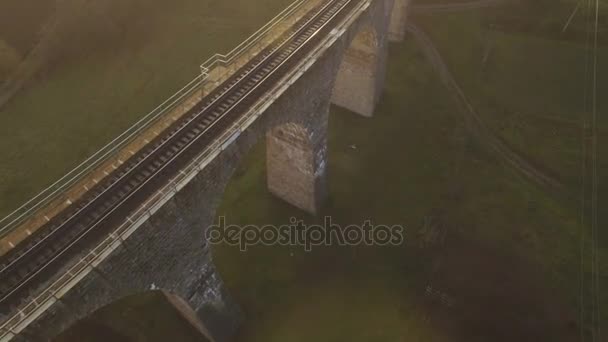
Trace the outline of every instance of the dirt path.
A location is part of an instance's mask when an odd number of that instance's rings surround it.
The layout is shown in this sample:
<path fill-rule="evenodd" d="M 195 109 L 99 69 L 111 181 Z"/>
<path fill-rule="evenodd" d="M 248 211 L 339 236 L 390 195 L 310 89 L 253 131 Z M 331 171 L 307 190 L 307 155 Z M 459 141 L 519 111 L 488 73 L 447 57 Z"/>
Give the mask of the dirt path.
<path fill-rule="evenodd" d="M 563 187 L 560 181 L 540 170 L 523 157 L 513 150 L 502 140 L 491 131 L 480 117 L 449 70 L 441 56 L 431 40 L 425 32 L 413 23 L 409 23 L 406 28 L 420 44 L 427 58 L 438 72 L 442 81 L 451 91 L 459 103 L 463 108 L 462 113 L 468 130 L 472 133 L 497 156 L 506 164 L 544 188 L 550 190 L 557 191 L 561 191 Z"/>

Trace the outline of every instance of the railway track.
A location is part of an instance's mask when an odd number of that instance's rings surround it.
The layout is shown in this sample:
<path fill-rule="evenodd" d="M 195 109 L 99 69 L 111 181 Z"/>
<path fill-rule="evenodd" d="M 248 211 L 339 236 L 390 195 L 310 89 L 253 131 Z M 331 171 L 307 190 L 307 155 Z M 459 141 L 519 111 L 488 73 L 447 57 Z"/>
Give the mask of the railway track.
<path fill-rule="evenodd" d="M 265 93 L 273 88 L 281 78 L 315 46 L 332 28 L 331 23 L 339 19 L 360 0 L 326 0 L 297 22 L 294 27 L 261 52 L 179 120 L 175 122 L 140 151 L 135 154 L 77 201 L 14 249 L 3 255 L 0 261 L 0 318 L 5 317 L 41 286 L 47 282 L 76 256 L 85 251 L 108 234 L 142 203 L 164 185 L 191 160 L 223 132 Z"/>

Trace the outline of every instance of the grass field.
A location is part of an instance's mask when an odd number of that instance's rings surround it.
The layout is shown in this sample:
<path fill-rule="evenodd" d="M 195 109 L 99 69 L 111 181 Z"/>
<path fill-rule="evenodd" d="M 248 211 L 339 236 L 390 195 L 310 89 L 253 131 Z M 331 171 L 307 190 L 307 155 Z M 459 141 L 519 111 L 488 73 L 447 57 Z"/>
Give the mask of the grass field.
<path fill-rule="evenodd" d="M 580 124 L 588 114 L 583 105 L 584 48 L 575 41 L 524 32 L 489 29 L 490 10 L 453 14 L 436 14 L 411 18 L 429 33 L 458 82 L 494 133 L 566 182 L 567 194 L 558 198 L 548 195 L 491 156 L 465 129 L 455 103 L 414 41 L 391 45 L 387 86 L 373 119 L 366 119 L 337 108 L 332 108 L 329 133 L 329 175 L 330 197 L 320 216 L 331 215 L 335 224 L 362 223 L 366 218 L 382 224 L 402 224 L 406 229 L 405 244 L 393 248 L 320 246 L 309 253 L 294 247 L 255 247 L 244 253 L 224 245 L 213 250 L 214 258 L 228 287 L 248 316 L 237 341 L 556 341 L 577 341 L 581 324 L 585 332 L 589 325 L 578 320 L 581 224 L 577 199 L 580 194 Z M 11 105 L 20 108 L 6 132 L 21 132 L 20 147 L 7 165 L 35 165 L 36 158 L 58 151 L 45 170 L 30 170 L 25 174 L 14 167 L 6 172 L 7 185 L 19 180 L 27 184 L 9 187 L 2 196 L 9 204 L 21 195 L 22 188 L 44 183 L 42 171 L 60 173 L 62 167 L 95 149 L 91 146 L 112 136 L 134 119 L 138 108 L 150 105 L 198 65 L 193 51 L 204 53 L 212 45 L 192 46 L 197 36 L 190 29 L 211 26 L 210 21 L 201 19 L 195 3 L 184 0 L 183 11 L 166 24 L 172 33 L 159 34 L 132 52 L 90 57 L 27 90 L 43 102 L 16 101 Z M 197 340 L 157 295 L 146 294 L 104 310 L 62 336 L 62 341 L 82 341 L 83 334 L 100 335 L 104 333 L 130 341 Z M 310 222 L 316 221 L 270 195 L 265 186 L 265 147 L 262 141 L 247 158 L 229 186 L 218 214 L 237 224 L 282 224 L 294 215 Z M 231 45 L 218 35 L 230 31 L 235 38 L 246 35 L 248 26 L 224 27 L 217 21 L 205 34 L 216 39 L 219 51 Z M 599 96 L 599 148 L 605 144 L 607 98 Z M 608 237 L 601 233 L 601 287 L 606 289 Z M 606 195 L 607 162 L 603 153 L 599 158 L 600 199 Z M 53 108 L 60 101 L 62 115 L 46 116 L 26 108 Z M 229 13 L 230 5 L 213 2 L 224 15 L 247 17 L 247 12 Z M 600 95 L 606 90 L 607 69 L 602 67 L 599 75 Z M 86 74 L 105 81 L 84 87 L 80 80 Z M 74 103 L 59 100 L 58 89 L 79 99 Z M 87 94 L 94 93 L 123 104 L 115 106 Z M 77 137 L 64 135 L 84 128 L 90 129 Z M 601 48 L 599 61 L 608 61 L 606 47 Z M 69 125 L 55 118 L 80 118 Z M 182 31 L 183 43 L 169 39 Z M 97 110 L 78 117 L 88 105 Z M 434 233 L 447 236 L 442 242 L 433 240 Z M 443 305 L 441 297 L 452 299 L 453 306 Z M 37 123 L 42 120 L 38 129 L 27 128 L 27 123 Z M 600 209 L 600 223 L 606 222 L 606 212 Z M 525 14 L 506 11 L 502 15 L 521 16 Z M 259 8 L 259 18 L 270 15 Z M 45 124 L 58 130 L 46 132 Z M 47 136 L 38 140 L 36 133 Z"/>
<path fill-rule="evenodd" d="M 585 92 L 591 93 L 585 86 L 585 52 L 584 45 L 566 41 L 540 38 L 534 35 L 516 34 L 483 30 L 480 22 L 485 14 L 481 11 L 470 13 L 457 13 L 419 19 L 430 34 L 456 78 L 489 124 L 515 147 L 554 172 L 571 185 L 579 184 L 580 164 L 580 137 L 583 119 L 589 116 L 583 100 Z M 598 95 L 605 93 L 606 85 L 602 80 L 608 79 L 608 70 L 600 67 Z M 599 129 L 604 134 L 608 128 L 608 120 L 605 115 L 598 115 Z M 598 99 L 598 107 L 604 114 L 608 106 L 608 98 L 600 95 Z M 608 60 L 608 48 L 600 47 L 598 61 Z M 602 159 L 601 168 L 607 172 L 608 160 Z"/>

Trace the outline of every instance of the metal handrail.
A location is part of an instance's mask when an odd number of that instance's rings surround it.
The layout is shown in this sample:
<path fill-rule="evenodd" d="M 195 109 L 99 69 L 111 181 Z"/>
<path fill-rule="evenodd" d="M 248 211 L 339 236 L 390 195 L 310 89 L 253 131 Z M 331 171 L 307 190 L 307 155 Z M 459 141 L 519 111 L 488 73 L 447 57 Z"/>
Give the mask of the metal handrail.
<path fill-rule="evenodd" d="M 221 64 L 227 65 L 231 63 L 259 42 L 278 24 L 296 12 L 307 0 L 294 0 L 289 6 L 227 54 L 215 54 L 201 65 L 201 74 L 197 76 L 162 103 L 151 111 L 122 133 L 48 187 L 33 197 L 18 208 L 0 220 L 0 238 L 6 235 L 25 221 L 35 215 L 38 211 L 59 198 L 72 186 L 80 181 L 102 164 L 112 159 L 126 146 L 135 140 L 138 135 L 152 126 L 164 115 L 175 108 L 186 98 L 202 88 L 208 80 L 210 70 Z"/>

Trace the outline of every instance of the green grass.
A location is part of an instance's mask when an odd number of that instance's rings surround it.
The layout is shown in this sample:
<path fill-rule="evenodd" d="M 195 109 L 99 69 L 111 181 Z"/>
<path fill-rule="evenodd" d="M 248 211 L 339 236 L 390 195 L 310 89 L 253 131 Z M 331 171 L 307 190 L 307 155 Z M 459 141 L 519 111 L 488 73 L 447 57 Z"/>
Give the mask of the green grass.
<path fill-rule="evenodd" d="M 581 2 L 574 0 L 538 0 L 536 1 L 513 1 L 507 2 L 502 6 L 485 10 L 483 23 L 494 29 L 503 30 L 507 32 L 522 33 L 554 40 L 559 40 L 583 43 L 588 40 L 588 34 L 594 31 L 594 19 L 595 1 Z M 604 46 L 608 45 L 608 28 L 606 24 L 608 17 L 608 1 L 598 1 L 599 8 L 598 19 L 599 26 L 598 43 Z"/>
<path fill-rule="evenodd" d="M 470 13 L 458 13 L 416 18 L 431 35 L 448 66 L 486 122 L 503 138 L 516 149 L 539 163 L 573 187 L 578 185 L 580 176 L 582 120 L 589 117 L 589 107 L 585 108 L 584 96 L 590 94 L 590 81 L 585 79 L 585 70 L 592 65 L 585 63 L 585 46 L 577 43 L 542 38 L 521 34 L 512 34 L 485 29 L 481 22 L 486 13 L 479 11 Z M 608 128 L 607 116 L 608 98 L 602 96 L 607 86 L 602 80 L 608 79 L 608 72 L 600 63 L 598 78 L 598 125 L 602 140 Z M 608 160 L 601 158 L 599 167 L 603 176 L 608 175 Z M 608 49 L 602 46 L 598 52 L 598 61 L 608 60 Z M 486 64 L 481 63 L 487 50 L 489 55 Z"/>

